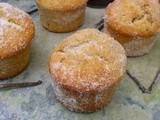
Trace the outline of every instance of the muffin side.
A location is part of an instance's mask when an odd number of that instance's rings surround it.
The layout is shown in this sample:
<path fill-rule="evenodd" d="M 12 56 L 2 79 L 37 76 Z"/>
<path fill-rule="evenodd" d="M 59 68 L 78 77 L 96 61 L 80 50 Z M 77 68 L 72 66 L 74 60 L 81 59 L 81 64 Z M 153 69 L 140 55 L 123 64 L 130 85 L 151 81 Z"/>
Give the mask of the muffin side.
<path fill-rule="evenodd" d="M 72 111 L 78 112 L 82 112 L 86 113 L 91 112 L 95 112 L 103 108 L 110 103 L 115 93 L 118 83 L 109 87 L 108 89 L 98 93 L 89 93 L 81 92 L 79 93 L 66 88 L 57 83 L 53 79 L 52 83 L 52 87 L 53 85 L 54 92 L 58 101 L 61 103 L 67 108 Z"/>
<path fill-rule="evenodd" d="M 69 32 L 77 29 L 83 24 L 85 16 L 86 2 L 81 3 L 81 6 L 74 8 L 74 9 L 71 7 L 66 10 L 65 9 L 65 8 L 58 9 L 53 7 L 54 8 L 49 8 L 45 6 L 37 0 L 37 5 L 39 9 L 40 13 L 40 17 L 43 27 L 50 31 L 55 32 Z"/>
<path fill-rule="evenodd" d="M 109 34 L 116 40 L 121 44 L 122 44 L 126 52 L 127 56 L 141 56 L 150 52 L 154 45 L 159 35 L 159 33 L 158 33 L 153 36 L 145 37 L 146 38 L 142 37 L 134 36 L 135 37 L 130 36 L 126 36 L 118 33 L 112 30 L 108 27 L 106 27 L 107 29 L 106 33 Z"/>
<path fill-rule="evenodd" d="M 21 73 L 27 66 L 29 62 L 29 52 L 30 46 L 28 46 L 28 47 L 16 54 L 17 55 L 11 56 L 9 57 L 4 59 L 0 59 L 0 80 L 7 79 L 15 76 Z"/>

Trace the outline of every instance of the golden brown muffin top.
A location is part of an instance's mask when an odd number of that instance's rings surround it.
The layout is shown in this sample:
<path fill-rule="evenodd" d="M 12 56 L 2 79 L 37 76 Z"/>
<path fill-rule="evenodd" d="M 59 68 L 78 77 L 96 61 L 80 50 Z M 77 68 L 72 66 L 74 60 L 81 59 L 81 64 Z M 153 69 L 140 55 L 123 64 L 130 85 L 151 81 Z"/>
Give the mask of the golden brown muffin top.
<path fill-rule="evenodd" d="M 78 9 L 85 6 L 87 2 L 87 0 L 36 0 L 36 2 L 45 8 L 55 11 L 70 11 Z"/>
<path fill-rule="evenodd" d="M 160 18 L 160 7 L 157 1 L 155 0 L 115 0 L 114 2 L 109 5 L 106 9 L 105 15 L 106 23 L 111 29 L 116 31 L 121 34 L 131 36 L 145 36 L 143 37 L 151 36 L 156 34 L 159 28 Z"/>
<path fill-rule="evenodd" d="M 26 48 L 31 41 L 34 35 L 34 25 L 30 17 L 24 12 L 23 11 L 18 9 L 19 8 L 14 7 L 9 4 L 5 3 L 0 3 L 0 57 L 1 59 L 4 58 L 14 55 L 20 51 Z"/>
<path fill-rule="evenodd" d="M 126 63 L 126 59 L 125 52 L 122 46 L 116 41 L 108 35 L 97 30 L 88 28 L 88 29 L 81 30 L 77 32 L 71 36 L 66 39 L 57 46 L 51 56 L 49 63 L 49 68 L 51 75 L 58 83 L 64 87 L 65 87 L 74 91 L 78 91 L 85 92 L 83 91 L 93 92 L 100 91 L 112 86 L 113 84 L 117 84 L 122 76 L 124 72 Z"/>

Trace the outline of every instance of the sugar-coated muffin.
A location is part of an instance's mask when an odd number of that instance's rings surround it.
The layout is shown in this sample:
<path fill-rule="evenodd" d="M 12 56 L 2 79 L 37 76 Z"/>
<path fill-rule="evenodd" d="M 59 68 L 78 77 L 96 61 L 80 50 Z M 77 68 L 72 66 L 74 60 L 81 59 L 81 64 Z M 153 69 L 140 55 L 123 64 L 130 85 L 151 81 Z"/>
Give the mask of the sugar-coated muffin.
<path fill-rule="evenodd" d="M 58 33 L 64 32 L 68 32 L 73 31 L 77 29 L 82 25 L 84 21 L 85 15 L 86 4 L 87 0 L 36 0 L 37 5 L 39 9 L 41 22 L 44 27 L 50 31 L 55 32 L 60 32 Z"/>
<path fill-rule="evenodd" d="M 116 0 L 110 4 L 106 9 L 105 14 L 105 24 L 106 32 L 110 34 L 113 37 L 119 42 L 122 44 L 126 52 L 127 56 L 138 56 L 143 55 L 149 52 L 154 44 L 157 36 L 159 32 L 160 18 L 160 7 L 159 3 L 155 0 Z"/>
<path fill-rule="evenodd" d="M 34 25 L 31 18 L 26 13 L 19 9 L 9 4 L 5 3 L 0 3 L 0 80 L 16 76 L 18 74 L 23 71 L 26 67 L 28 63 L 29 59 L 29 52 L 30 44 L 35 32 Z"/>
<path fill-rule="evenodd" d="M 99 31 L 95 29 L 88 28 L 88 29 L 81 30 L 77 32 L 63 41 L 56 47 L 51 55 L 49 62 L 49 68 L 50 74 L 52 78 L 52 83 L 55 94 L 57 98 L 62 104 L 68 108 L 73 111 L 80 112 L 93 112 L 98 110 L 102 108 L 110 102 L 115 92 L 116 88 L 120 81 L 125 70 L 126 62 L 126 57 L 125 52 L 122 46 L 116 41 L 108 35 Z"/>

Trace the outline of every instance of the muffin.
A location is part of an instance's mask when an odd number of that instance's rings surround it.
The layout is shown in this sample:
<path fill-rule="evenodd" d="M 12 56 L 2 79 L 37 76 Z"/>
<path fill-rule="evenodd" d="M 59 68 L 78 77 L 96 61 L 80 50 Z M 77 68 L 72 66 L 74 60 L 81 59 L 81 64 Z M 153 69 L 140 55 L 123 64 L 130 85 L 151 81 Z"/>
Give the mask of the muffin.
<path fill-rule="evenodd" d="M 50 74 L 52 78 L 52 83 L 55 94 L 58 100 L 65 106 L 69 109 L 73 111 L 80 112 L 93 112 L 98 110 L 102 108 L 110 102 L 115 92 L 116 88 L 120 81 L 125 70 L 126 62 L 126 57 L 125 52 L 122 46 L 116 41 L 108 35 L 99 31 L 95 29 L 88 28 L 88 29 L 81 30 L 77 32 L 63 41 L 56 47 L 51 55 L 49 62 L 49 68 Z"/>
<path fill-rule="evenodd" d="M 68 32 L 73 31 L 79 28 L 83 23 L 85 15 L 85 11 L 86 5 L 87 0 L 36 0 L 37 5 L 39 9 L 41 22 L 44 27 L 45 28 L 49 30 L 49 31 L 61 33 L 62 32 Z"/>
<path fill-rule="evenodd" d="M 159 3 L 155 0 L 115 0 L 114 2 L 109 5 L 106 9 L 105 14 L 105 26 L 106 32 L 110 34 L 113 37 L 119 42 L 122 44 L 126 52 L 127 56 L 140 56 L 145 54 L 149 52 L 152 48 L 155 42 L 157 36 L 159 32 L 160 14 Z"/>
<path fill-rule="evenodd" d="M 25 69 L 28 63 L 29 59 L 29 52 L 30 44 L 35 32 L 34 25 L 30 17 L 26 13 L 11 5 L 6 3 L 0 3 L 0 80 L 8 78 L 15 76 L 21 72 Z"/>

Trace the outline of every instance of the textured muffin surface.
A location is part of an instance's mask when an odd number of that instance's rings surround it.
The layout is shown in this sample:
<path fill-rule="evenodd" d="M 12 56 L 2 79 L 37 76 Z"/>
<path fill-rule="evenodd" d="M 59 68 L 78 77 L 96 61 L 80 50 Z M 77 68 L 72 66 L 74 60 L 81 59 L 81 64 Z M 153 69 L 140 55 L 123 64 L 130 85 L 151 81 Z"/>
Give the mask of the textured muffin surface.
<path fill-rule="evenodd" d="M 50 60 L 49 64 L 49 68 L 52 76 L 56 79 L 56 81 L 64 87 L 70 89 L 74 91 L 78 91 L 85 92 L 83 91 L 94 92 L 101 91 L 105 89 L 109 86 L 117 82 L 121 77 L 124 71 L 126 60 L 125 52 L 124 52 L 123 48 L 119 43 L 109 36 L 107 34 L 99 32 L 98 30 L 92 29 L 84 29 L 86 30 L 81 30 L 66 39 L 55 48 Z"/>
<path fill-rule="evenodd" d="M 47 8 L 54 11 L 65 11 L 76 10 L 77 8 L 81 8 L 82 7 L 86 4 L 87 0 L 36 0 L 36 2 L 37 2 L 46 8 Z"/>
<path fill-rule="evenodd" d="M 160 7 L 158 3 L 154 0 L 116 0 L 108 6 L 105 13 L 106 20 L 106 24 L 113 30 L 114 30 L 123 35 L 134 36 L 142 36 L 140 37 L 147 36 L 151 36 L 156 34 L 159 28 L 160 14 Z"/>
<path fill-rule="evenodd" d="M 15 55 L 16 54 L 20 51 L 25 49 L 30 43 L 34 35 L 34 25 L 31 19 L 26 13 L 21 10 L 6 3 L 0 3 L 0 58 L 4 58 Z"/>

